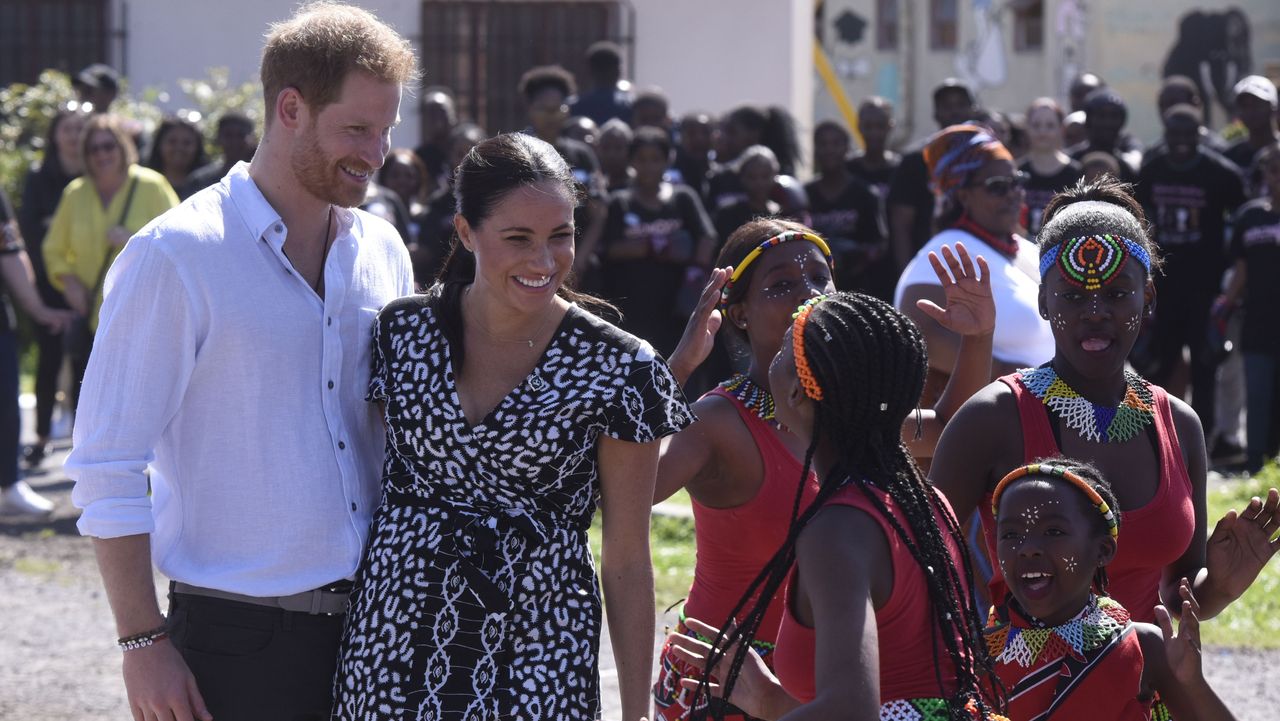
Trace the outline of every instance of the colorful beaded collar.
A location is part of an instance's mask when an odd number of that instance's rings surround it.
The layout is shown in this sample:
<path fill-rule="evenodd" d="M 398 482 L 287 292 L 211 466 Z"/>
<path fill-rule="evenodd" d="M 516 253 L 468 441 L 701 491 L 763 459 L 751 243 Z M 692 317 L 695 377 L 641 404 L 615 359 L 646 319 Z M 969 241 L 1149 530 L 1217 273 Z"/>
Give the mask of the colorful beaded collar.
<path fill-rule="evenodd" d="M 1087 440 L 1104 443 L 1123 443 L 1135 437 L 1154 421 L 1154 406 L 1153 395 L 1146 381 L 1138 374 L 1128 370 L 1124 372 L 1127 389 L 1123 401 L 1116 407 L 1099 406 L 1084 398 L 1061 379 L 1050 365 L 1045 367 L 1019 370 L 1020 382 L 1050 410 L 1056 414 L 1066 425 Z"/>
<path fill-rule="evenodd" d="M 782 429 L 775 417 L 775 402 L 770 392 L 762 387 L 745 374 L 735 373 L 732 377 L 720 383 L 719 387 L 736 399 L 746 408 L 775 428 Z"/>
<path fill-rule="evenodd" d="M 1104 645 L 1130 623 L 1130 613 L 1110 597 L 1091 595 L 1086 607 L 1072 619 L 1058 626 L 1036 628 L 1023 626 L 1012 620 L 1000 620 L 993 610 L 984 634 L 990 656 L 997 663 L 1012 664 L 1025 668 L 1034 667 L 1069 656 L 1082 661 L 1086 654 Z"/>

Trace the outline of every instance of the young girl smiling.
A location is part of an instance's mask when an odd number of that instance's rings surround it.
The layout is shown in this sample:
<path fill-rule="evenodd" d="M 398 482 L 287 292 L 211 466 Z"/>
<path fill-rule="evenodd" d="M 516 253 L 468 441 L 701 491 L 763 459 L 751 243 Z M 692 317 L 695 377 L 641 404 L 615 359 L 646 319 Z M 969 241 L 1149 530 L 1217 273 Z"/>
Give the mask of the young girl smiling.
<path fill-rule="evenodd" d="M 1111 487 L 1091 465 L 1060 458 L 1018 467 L 998 483 L 992 497 L 997 533 L 996 556 L 1009 588 L 1004 598 L 997 598 L 985 631 L 988 649 L 1007 694 L 1009 718 L 1016 721 L 1089 718 L 1098 721 L 1144 721 L 1167 718 L 1209 720 L 1234 718 L 1202 676 L 1198 604 L 1186 578 L 1180 579 L 1181 617 L 1175 635 L 1169 611 L 1162 605 L 1155 606 L 1156 625 L 1132 622 L 1126 608 L 1108 596 L 1107 565 L 1115 558 L 1121 519 Z"/>

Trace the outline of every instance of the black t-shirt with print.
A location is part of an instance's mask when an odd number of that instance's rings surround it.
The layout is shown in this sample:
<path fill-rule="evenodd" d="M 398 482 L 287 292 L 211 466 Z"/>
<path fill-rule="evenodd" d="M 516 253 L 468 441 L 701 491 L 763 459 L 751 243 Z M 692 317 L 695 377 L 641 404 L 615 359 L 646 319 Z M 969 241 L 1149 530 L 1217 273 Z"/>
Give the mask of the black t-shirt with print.
<path fill-rule="evenodd" d="M 668 184 L 656 208 L 637 201 L 633 188 L 620 190 L 610 197 L 607 218 L 601 241 L 601 272 L 603 294 L 623 312 L 623 329 L 648 341 L 663 355 L 671 354 L 678 342 L 687 318 L 682 316 L 679 302 L 687 271 L 692 267 L 697 245 L 701 239 L 716 234 L 696 194 L 688 186 Z M 648 255 L 643 258 L 622 260 L 610 258 L 610 247 L 626 241 L 647 243 Z"/>
<path fill-rule="evenodd" d="M 865 156 L 859 155 L 848 160 L 846 166 L 853 175 L 866 183 L 875 191 L 882 202 L 887 197 L 893 176 L 902 161 L 902 157 L 896 153 L 886 152 L 886 165 L 881 167 L 871 168 L 867 166 Z"/>
<path fill-rule="evenodd" d="M 1025 191 L 1025 204 L 1027 208 L 1027 230 L 1030 239 L 1034 240 L 1042 224 L 1042 212 L 1053 196 L 1064 189 L 1075 185 L 1083 173 L 1079 162 L 1073 160 L 1064 166 L 1055 174 L 1046 176 L 1037 173 L 1029 160 L 1025 160 L 1018 168 L 1029 176 Z"/>
<path fill-rule="evenodd" d="M 1233 230 L 1232 255 L 1236 260 L 1244 260 L 1247 272 L 1243 298 L 1245 315 L 1242 327 L 1242 344 L 1245 352 L 1280 354 L 1280 283 L 1276 282 L 1280 275 L 1280 213 L 1268 197 L 1252 201 L 1242 207 L 1236 217 Z"/>
<path fill-rule="evenodd" d="M 887 254 L 886 235 L 880 219 L 878 197 L 866 183 L 854 177 L 836 197 L 826 197 L 816 179 L 805 186 L 810 205 L 810 227 L 825 239 L 830 247 L 835 261 L 835 275 L 836 287 L 843 290 L 870 290 L 868 279 L 863 277 L 870 269 L 869 262 Z"/>
<path fill-rule="evenodd" d="M 931 189 L 928 169 L 921 151 L 917 150 L 904 155 L 892 177 L 885 201 L 888 217 L 892 217 L 893 206 L 910 206 L 915 212 L 911 233 L 911 249 L 913 254 L 921 248 L 933 236 L 933 218 L 935 206 L 935 199 Z"/>
<path fill-rule="evenodd" d="M 1227 220 L 1246 200 L 1240 175 L 1235 165 L 1218 154 L 1202 149 L 1188 167 L 1176 168 L 1169 162 L 1167 152 L 1149 157 L 1140 172 L 1136 195 L 1153 227 L 1154 239 L 1165 257 L 1165 273 L 1156 280 L 1161 292 L 1213 294 L 1217 292 L 1227 261 L 1226 230 Z"/>

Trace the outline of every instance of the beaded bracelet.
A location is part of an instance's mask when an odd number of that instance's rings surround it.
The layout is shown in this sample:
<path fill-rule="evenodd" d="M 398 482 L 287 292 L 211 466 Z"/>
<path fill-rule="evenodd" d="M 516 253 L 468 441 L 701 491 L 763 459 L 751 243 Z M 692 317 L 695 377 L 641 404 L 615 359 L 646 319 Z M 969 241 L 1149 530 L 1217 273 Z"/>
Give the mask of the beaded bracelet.
<path fill-rule="evenodd" d="M 153 645 L 157 642 L 164 639 L 169 636 L 167 625 L 162 625 L 154 629 L 138 634 L 118 639 L 118 644 L 123 651 L 126 651 L 149 647 Z"/>

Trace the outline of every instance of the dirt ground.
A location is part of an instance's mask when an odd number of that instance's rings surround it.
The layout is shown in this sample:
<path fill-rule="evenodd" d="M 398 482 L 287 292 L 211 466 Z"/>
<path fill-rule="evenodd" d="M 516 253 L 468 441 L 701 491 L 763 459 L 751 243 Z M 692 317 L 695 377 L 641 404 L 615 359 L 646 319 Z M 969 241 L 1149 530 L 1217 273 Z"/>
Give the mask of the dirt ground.
<path fill-rule="evenodd" d="M 32 487 L 56 501 L 59 507 L 51 520 L 33 521 L 0 518 L 0 701 L 0 719 L 32 721 L 127 721 L 129 717 L 120 672 L 120 652 L 114 644 L 114 629 L 89 542 L 76 534 L 76 511 L 70 504 L 70 484 L 59 470 L 63 452 L 45 461 L 45 471 L 27 477 Z M 1208 648 L 1204 665 L 1211 682 L 1241 721 L 1274 721 L 1280 712 L 1280 652 Z M 602 644 L 602 674 L 606 720 L 619 718 L 613 663 L 607 641 Z M 157 594 L 163 597 L 164 580 L 157 576 Z"/>

